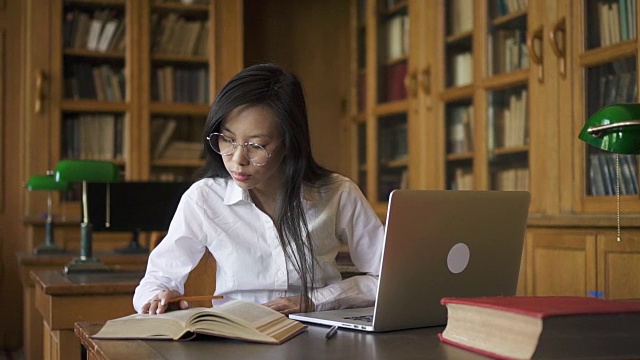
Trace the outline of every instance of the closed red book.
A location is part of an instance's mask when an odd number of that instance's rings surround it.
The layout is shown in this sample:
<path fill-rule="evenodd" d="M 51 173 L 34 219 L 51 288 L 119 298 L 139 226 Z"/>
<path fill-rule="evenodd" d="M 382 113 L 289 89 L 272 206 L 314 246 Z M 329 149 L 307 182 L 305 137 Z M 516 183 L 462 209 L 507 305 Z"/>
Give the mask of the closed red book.
<path fill-rule="evenodd" d="M 385 101 L 395 101 L 402 100 L 407 98 L 407 90 L 405 84 L 405 79 L 407 75 L 407 65 L 406 61 L 402 61 L 388 66 L 386 69 L 386 86 Z"/>
<path fill-rule="evenodd" d="M 640 359 L 640 302 L 632 301 L 599 299 L 587 297 L 515 297 L 442 298 L 441 302 L 448 309 L 448 320 L 446 328 L 439 336 L 442 341 L 471 351 L 501 359 L 528 359 L 533 358 L 556 359 Z"/>

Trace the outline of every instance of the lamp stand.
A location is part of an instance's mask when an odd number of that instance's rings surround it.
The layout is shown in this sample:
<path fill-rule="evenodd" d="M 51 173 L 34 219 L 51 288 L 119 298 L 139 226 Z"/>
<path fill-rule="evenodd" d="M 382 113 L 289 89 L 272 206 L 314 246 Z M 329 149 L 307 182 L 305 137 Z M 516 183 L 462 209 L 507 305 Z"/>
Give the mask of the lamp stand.
<path fill-rule="evenodd" d="M 47 196 L 47 214 L 45 226 L 45 242 L 34 249 L 33 253 L 37 255 L 54 254 L 59 254 L 64 252 L 64 249 L 58 245 L 54 241 L 54 226 L 52 210 L 52 195 L 50 190 Z"/>
<path fill-rule="evenodd" d="M 87 198 L 87 186 L 86 181 L 82 181 L 82 205 L 83 221 L 81 224 L 81 240 L 80 257 L 74 258 L 65 268 L 65 273 L 105 272 L 111 270 L 106 266 L 98 259 L 92 257 L 92 241 L 93 225 L 89 221 L 88 217 Z"/>
<path fill-rule="evenodd" d="M 65 273 L 103 272 L 111 270 L 98 259 L 92 257 L 92 234 L 93 224 L 83 222 L 81 225 L 81 243 L 80 256 L 73 259 L 70 263 L 65 266 Z"/>

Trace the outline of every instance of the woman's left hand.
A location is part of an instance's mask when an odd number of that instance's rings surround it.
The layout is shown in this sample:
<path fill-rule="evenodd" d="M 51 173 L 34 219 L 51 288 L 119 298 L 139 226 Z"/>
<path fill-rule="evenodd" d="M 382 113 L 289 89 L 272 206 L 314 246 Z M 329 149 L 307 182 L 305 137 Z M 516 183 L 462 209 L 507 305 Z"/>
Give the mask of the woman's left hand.
<path fill-rule="evenodd" d="M 304 305 L 304 298 L 301 296 L 293 296 L 291 297 L 283 297 L 277 298 L 266 303 L 262 305 L 264 305 L 283 314 L 287 314 L 303 312 L 305 311 L 303 307 Z M 315 311 L 315 304 L 311 301 L 309 301 L 310 305 L 309 311 Z"/>

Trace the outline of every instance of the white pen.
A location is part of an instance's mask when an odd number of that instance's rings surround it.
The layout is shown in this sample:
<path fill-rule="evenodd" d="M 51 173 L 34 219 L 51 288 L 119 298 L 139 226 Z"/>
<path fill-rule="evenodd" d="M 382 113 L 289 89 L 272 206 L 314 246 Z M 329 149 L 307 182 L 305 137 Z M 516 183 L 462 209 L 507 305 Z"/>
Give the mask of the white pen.
<path fill-rule="evenodd" d="M 338 327 L 339 326 L 335 325 L 330 328 L 330 330 L 326 333 L 325 337 L 326 339 L 330 339 L 331 338 L 337 333 Z"/>

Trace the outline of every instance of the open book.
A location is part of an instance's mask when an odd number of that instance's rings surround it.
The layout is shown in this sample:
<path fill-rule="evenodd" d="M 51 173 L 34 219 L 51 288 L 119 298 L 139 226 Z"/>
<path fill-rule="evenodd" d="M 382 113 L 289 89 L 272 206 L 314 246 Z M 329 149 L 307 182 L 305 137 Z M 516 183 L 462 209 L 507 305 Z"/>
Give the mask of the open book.
<path fill-rule="evenodd" d="M 280 344 L 288 340 L 306 329 L 303 324 L 265 306 L 255 303 L 236 300 L 211 308 L 195 308 L 173 311 L 157 315 L 141 314 L 135 314 L 112 320 L 107 321 L 101 330 L 92 337 L 98 339 L 146 339 L 187 340 L 198 334 L 203 334 L 271 344 Z"/>

